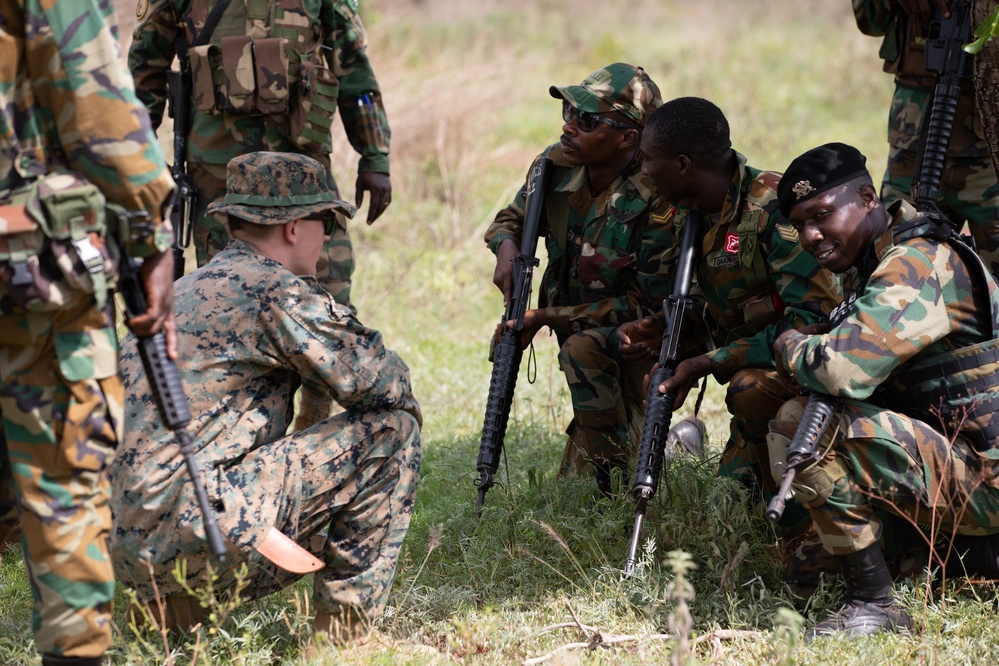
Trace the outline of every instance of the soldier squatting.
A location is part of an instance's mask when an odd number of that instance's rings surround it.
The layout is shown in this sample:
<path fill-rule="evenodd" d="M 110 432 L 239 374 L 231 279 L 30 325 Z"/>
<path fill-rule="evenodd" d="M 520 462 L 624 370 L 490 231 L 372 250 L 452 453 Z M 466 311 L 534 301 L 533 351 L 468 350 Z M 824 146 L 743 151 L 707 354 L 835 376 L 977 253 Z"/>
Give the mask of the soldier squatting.
<path fill-rule="evenodd" d="M 136 32 L 125 70 L 108 4 L 90 0 L 0 0 L 0 549 L 19 532 L 34 601 L 34 636 L 44 664 L 100 664 L 109 646 L 114 574 L 138 594 L 133 619 L 163 604 L 170 629 L 186 629 L 203 620 L 204 609 L 172 577 L 177 562 L 185 561 L 189 586 L 203 585 L 212 566 L 225 590 L 242 564 L 250 567 L 246 596 L 263 597 L 312 572 L 315 635 L 342 645 L 356 639 L 384 608 L 413 508 L 419 472 L 421 415 L 404 362 L 358 319 L 349 299 L 353 258 L 346 225 L 367 192 L 372 223 L 391 202 L 388 160 L 391 135 L 354 0 L 139 0 Z M 778 526 L 786 581 L 806 594 L 821 574 L 841 573 L 847 586 L 842 608 L 810 629 L 810 635 L 910 630 L 913 621 L 895 602 L 884 533 L 896 521 L 922 522 L 936 508 L 928 489 L 947 483 L 945 498 L 967 496 L 967 508 L 952 517 L 953 573 L 999 578 L 999 360 L 999 290 L 995 281 L 999 193 L 965 88 L 936 204 L 916 211 L 910 204 L 932 74 L 918 64 L 930 3 L 853 0 L 859 29 L 886 38 L 881 54 L 899 82 L 890 117 L 891 158 L 879 193 L 860 150 L 837 142 L 810 149 L 781 171 L 757 169 L 731 145 L 725 113 L 709 100 L 687 97 L 666 101 L 648 71 L 625 62 L 603 66 L 576 85 L 551 86 L 552 113 L 561 112 L 562 136 L 540 154 L 554 163 L 540 221 L 550 261 L 540 282 L 539 307 L 525 312 L 519 338 L 525 348 L 543 326 L 555 333 L 573 407 L 560 474 L 591 474 L 602 493 L 615 494 L 633 464 L 644 413 L 643 379 L 653 370 L 665 328 L 662 301 L 674 292 L 680 234 L 691 219 L 705 219 L 681 361 L 658 390 L 679 405 L 708 373 L 726 386 L 732 428 L 717 473 L 743 482 L 764 505 L 776 495 L 803 412 L 805 390 L 834 403 L 830 426 L 814 443 L 814 463 L 795 471 L 792 496 Z M 187 84 L 190 175 L 196 185 L 196 269 L 172 284 L 171 223 L 164 217 L 173 185 L 153 130 L 163 118 L 168 69 L 177 55 Z M 200 475 L 224 540 L 224 560 L 213 561 L 188 471 L 161 422 L 136 344 L 160 331 L 192 405 L 191 433 Z M 527 203 L 527 184 L 489 227 L 484 240 L 496 257 L 494 283 L 509 299 Z M 130 332 L 118 347 L 111 292 L 118 278 L 119 246 L 138 260 L 149 312 L 125 320 Z M 354 206 L 342 200 L 330 172 L 331 124 L 337 111 L 360 159 Z M 954 229 L 966 221 L 981 256 Z M 889 493 L 889 508 L 868 500 L 875 493 Z"/>

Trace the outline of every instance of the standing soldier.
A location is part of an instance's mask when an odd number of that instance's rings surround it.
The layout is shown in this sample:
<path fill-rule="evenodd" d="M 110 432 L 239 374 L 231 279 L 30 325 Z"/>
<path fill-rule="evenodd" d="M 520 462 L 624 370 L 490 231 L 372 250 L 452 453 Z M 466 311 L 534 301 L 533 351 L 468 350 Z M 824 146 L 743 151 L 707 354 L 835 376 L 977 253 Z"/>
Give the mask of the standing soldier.
<path fill-rule="evenodd" d="M 234 157 L 258 150 L 304 153 L 330 168 L 331 126 L 337 108 L 352 147 L 361 155 L 355 187 L 356 206 L 361 204 L 365 191 L 370 194 L 367 222 L 371 225 L 390 204 L 389 153 L 390 132 L 377 81 L 365 51 L 367 38 L 358 13 L 357 0 L 284 0 L 277 2 L 250 0 L 140 0 L 136 10 L 137 24 L 128 60 L 140 99 L 148 106 L 155 127 L 162 121 L 167 95 L 167 73 L 177 55 L 187 88 L 187 164 L 197 192 L 194 239 L 199 267 L 224 248 L 230 237 L 223 223 L 206 213 L 207 205 L 224 197 L 226 189 L 226 164 Z M 345 216 L 340 215 L 335 233 L 326 243 L 317 268 L 317 278 L 339 303 L 349 306 L 354 259 Z M 331 173 L 328 184 L 337 192 Z"/>
<path fill-rule="evenodd" d="M 934 11 L 946 13 L 951 0 L 852 0 L 857 26 L 866 35 L 884 37 L 879 54 L 885 60 L 884 70 L 895 75 L 895 89 L 888 120 L 889 156 L 880 194 L 885 206 L 899 199 L 914 202 L 913 179 L 927 129 L 937 75 L 925 68 L 925 53 L 929 23 Z M 999 183 L 975 104 L 975 93 L 972 78 L 961 80 L 955 116 L 937 199 L 938 208 L 959 228 L 967 222 L 980 254 L 994 274 L 999 274 Z"/>
<path fill-rule="evenodd" d="M 126 323 L 143 337 L 164 328 L 173 357 L 176 347 L 171 311 L 172 279 L 171 230 L 161 211 L 174 187 L 147 114 L 135 96 L 132 80 L 122 65 L 110 4 L 89 0 L 0 0 L 0 418 L 0 539 L 18 520 L 23 528 L 22 546 L 34 600 L 33 628 L 43 664 L 98 665 L 111 642 L 110 622 L 114 585 L 106 541 L 110 523 L 105 465 L 122 437 L 123 387 L 118 375 L 117 341 L 107 294 L 116 273 L 113 230 L 105 217 L 104 198 L 131 211 L 148 213 L 125 230 L 130 253 L 145 258 L 142 275 L 149 307 L 147 314 Z"/>
<path fill-rule="evenodd" d="M 579 85 L 549 88 L 551 96 L 561 101 L 563 124 L 560 143 L 548 147 L 542 155 L 551 159 L 555 167 L 541 220 L 549 259 L 540 287 L 539 308 L 525 312 L 523 341 L 526 346 L 543 325 L 555 332 L 560 346 L 559 362 L 569 384 L 574 413 L 562 466 L 562 473 L 595 468 L 597 484 L 605 493 L 610 491 L 609 469 L 627 465 L 630 428 L 640 430 L 643 414 L 642 379 L 653 363 L 649 358 L 628 364 L 621 355 L 611 330 L 618 324 L 661 311 L 662 301 L 673 289 L 667 252 L 673 250 L 672 206 L 659 200 L 649 179 L 642 174 L 638 149 L 643 129 L 651 112 L 663 102 L 658 87 L 642 68 L 617 62 L 594 72 Z M 525 217 L 526 184 L 511 204 L 497 214 L 484 239 L 496 255 L 495 282 L 508 300 L 513 280 L 511 261 L 519 252 Z"/>

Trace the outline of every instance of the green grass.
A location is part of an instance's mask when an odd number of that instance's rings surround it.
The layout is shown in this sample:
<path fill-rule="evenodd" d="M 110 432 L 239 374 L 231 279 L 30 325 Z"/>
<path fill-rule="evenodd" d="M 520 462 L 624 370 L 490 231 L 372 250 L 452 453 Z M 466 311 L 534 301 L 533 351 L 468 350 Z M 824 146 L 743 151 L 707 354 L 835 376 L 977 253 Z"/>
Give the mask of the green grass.
<path fill-rule="evenodd" d="M 711 385 L 700 414 L 708 424 L 711 443 L 707 460 L 681 459 L 665 471 L 665 482 L 649 511 L 639 573 L 627 581 L 620 575 L 634 516 L 631 502 L 602 498 L 589 478 L 556 479 L 570 407 L 554 344 L 547 336 L 536 344 L 535 382 L 529 384 L 527 363 L 522 367 L 504 461 L 479 521 L 475 517 L 475 463 L 489 377 L 487 341 L 501 313 L 500 297 L 491 283 L 494 260 L 480 238 L 491 219 L 516 191 L 533 156 L 560 134 L 559 105 L 548 96 L 548 85 L 576 83 L 601 65 L 620 59 L 644 66 L 668 98 L 684 95 L 706 96 L 727 112 L 736 146 L 754 166 L 780 170 L 798 153 L 825 141 L 843 141 L 860 147 L 877 179 L 886 159 L 885 122 L 893 84 L 877 58 L 878 40 L 860 35 L 843 0 L 704 0 L 579 0 L 573 2 L 510 0 L 363 0 L 362 8 L 393 131 L 392 172 L 394 202 L 381 221 L 366 227 L 363 208 L 352 226 L 358 259 L 354 296 L 362 321 L 383 331 L 387 343 L 407 361 L 425 417 L 423 465 L 417 503 L 388 609 L 377 625 L 386 641 L 326 656 L 315 663 L 516 664 L 574 642 L 631 636 L 614 646 L 557 653 L 548 664 L 726 663 L 801 664 L 995 663 L 999 655 L 996 590 L 980 585 L 942 592 L 912 582 L 898 596 L 916 617 L 917 635 L 800 643 L 800 629 L 835 606 L 838 589 L 822 587 L 799 616 L 792 595 L 781 585 L 774 532 L 739 489 L 714 478 L 715 459 L 728 431 L 723 388 Z M 239 607 L 226 619 L 187 637 L 138 639 L 125 628 L 126 590 L 119 589 L 113 663 L 299 663 L 309 636 L 309 580 L 281 594 Z M 30 632 L 30 594 L 18 554 L 6 554 L 0 567 L 0 664 L 37 664 Z M 351 199 L 357 158 L 337 130 L 333 164 L 345 196 Z M 686 643 L 655 637 L 679 631 L 690 637 Z"/>

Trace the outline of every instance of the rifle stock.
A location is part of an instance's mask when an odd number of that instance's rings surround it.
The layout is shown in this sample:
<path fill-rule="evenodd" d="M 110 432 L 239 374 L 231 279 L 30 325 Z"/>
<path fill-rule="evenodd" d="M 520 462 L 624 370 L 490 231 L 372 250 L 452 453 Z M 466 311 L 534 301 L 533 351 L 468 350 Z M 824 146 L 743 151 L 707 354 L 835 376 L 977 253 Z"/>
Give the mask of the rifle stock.
<path fill-rule="evenodd" d="M 170 172 L 177 186 L 176 195 L 171 208 L 170 217 L 174 232 L 174 241 L 172 249 L 174 256 L 174 280 L 178 279 L 185 274 L 185 264 L 184 251 L 191 244 L 197 204 L 197 189 L 187 170 L 187 138 L 189 130 L 190 77 L 189 71 L 168 70 L 167 75 L 168 103 L 169 115 L 174 119 L 173 138 L 173 163 L 170 168 Z"/>
<path fill-rule="evenodd" d="M 501 333 L 492 351 L 493 365 L 477 464 L 479 478 L 475 484 L 478 488 L 477 511 L 481 508 L 487 491 L 495 484 L 494 475 L 498 468 L 522 355 L 521 336 L 525 314 L 530 296 L 533 272 L 540 262 L 535 256 L 545 195 L 551 182 L 553 170 L 552 160 L 540 157 L 532 166 L 528 187 L 524 228 L 518 256 L 513 259 L 514 287 L 501 321 Z M 505 323 L 512 320 L 517 323 L 510 329 Z"/>
<path fill-rule="evenodd" d="M 666 321 L 658 367 L 650 376 L 641 441 L 632 492 L 637 504 L 635 521 L 624 568 L 625 576 L 632 575 L 637 559 L 637 550 L 648 502 L 654 494 L 658 485 L 662 467 L 672 459 L 672 454 L 666 452 L 666 441 L 672 419 L 675 394 L 671 392 L 665 394 L 659 393 L 658 386 L 673 376 L 678 362 L 679 341 L 685 311 L 693 305 L 689 293 L 698 256 L 703 222 L 700 211 L 689 210 L 684 227 L 673 292 L 664 302 L 663 308 Z"/>
<path fill-rule="evenodd" d="M 138 348 L 143 366 L 163 424 L 174 434 L 185 462 L 203 518 L 206 538 L 213 553 L 220 562 L 224 562 L 226 548 L 209 503 L 194 456 L 191 437 L 186 428 L 191 419 L 190 409 L 176 365 L 167 355 L 166 334 L 162 330 L 152 336 L 137 338 Z M 146 301 L 138 270 L 133 259 L 128 253 L 122 240 L 125 236 L 123 231 L 119 237 L 119 290 L 122 295 L 128 317 L 134 317 L 146 313 Z M 121 212 L 123 216 L 133 216 L 137 214 Z M 127 224 L 120 224 L 120 228 L 127 228 Z"/>

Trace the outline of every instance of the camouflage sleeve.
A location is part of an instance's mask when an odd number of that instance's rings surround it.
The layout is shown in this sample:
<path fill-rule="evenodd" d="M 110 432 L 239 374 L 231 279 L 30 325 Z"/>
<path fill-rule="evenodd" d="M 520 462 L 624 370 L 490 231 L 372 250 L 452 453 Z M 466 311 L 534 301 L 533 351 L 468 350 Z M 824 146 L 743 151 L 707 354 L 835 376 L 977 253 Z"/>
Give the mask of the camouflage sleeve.
<path fill-rule="evenodd" d="M 136 10 L 137 21 L 128 55 L 128 66 L 134 78 L 137 96 L 148 109 L 154 127 L 159 127 L 163 119 L 167 95 L 166 75 L 176 55 L 175 43 L 179 32 L 180 17 L 187 11 L 188 0 L 150 0 L 139 4 Z"/>
<path fill-rule="evenodd" d="M 715 376 L 721 381 L 727 381 L 741 368 L 748 367 L 775 368 L 772 346 L 778 334 L 779 326 L 786 325 L 796 329 L 822 321 L 843 298 L 839 278 L 828 271 L 820 268 L 815 259 L 800 246 L 796 233 L 775 210 L 768 216 L 767 230 L 762 239 L 769 274 L 776 288 L 776 295 L 783 310 L 783 322 L 772 324 L 754 334 L 709 352 Z"/>
<path fill-rule="evenodd" d="M 332 298 L 314 288 L 306 289 L 289 284 L 281 284 L 285 297 L 267 301 L 269 305 L 260 314 L 260 324 L 263 332 L 285 356 L 284 361 L 294 367 L 302 379 L 303 387 L 311 392 L 330 396 L 346 409 L 361 411 L 390 408 L 408 411 L 422 424 L 421 411 L 412 393 L 408 368 L 398 355 L 385 347 L 380 333 L 363 325 L 351 315 L 332 302 Z M 301 280 L 297 280 L 297 285 L 306 284 Z"/>
<path fill-rule="evenodd" d="M 113 30 L 113 4 L 94 0 L 27 0 L 25 7 L 29 15 L 43 16 L 51 30 L 29 29 L 26 50 L 32 86 L 44 115 L 43 124 L 54 129 L 69 166 L 92 181 L 109 200 L 129 210 L 146 210 L 154 223 L 133 229 L 130 249 L 137 257 L 168 249 L 171 241 L 170 224 L 162 216 L 162 208 L 174 186 L 146 110 L 137 100 L 132 78 L 122 64 L 121 51 Z"/>
<path fill-rule="evenodd" d="M 883 36 L 889 32 L 895 16 L 891 6 L 893 0 L 852 0 L 853 11 L 858 28 L 863 34 L 871 36 Z"/>
<path fill-rule="evenodd" d="M 827 334 L 807 336 L 796 332 L 788 335 L 780 360 L 801 386 L 833 395 L 864 401 L 901 364 L 929 345 L 953 332 L 961 317 L 954 304 L 973 304 L 970 293 L 960 294 L 955 288 L 953 261 L 956 257 L 948 247 L 940 245 L 935 257 L 910 244 L 891 248 L 880 263 L 852 308 L 849 316 Z M 970 327 L 974 329 L 974 315 Z"/>
<path fill-rule="evenodd" d="M 484 239 L 491 251 L 495 254 L 503 241 L 508 239 L 514 241 L 517 246 L 521 244 L 526 213 L 527 185 L 525 181 L 509 205 L 498 213 L 486 231 Z"/>
<path fill-rule="evenodd" d="M 347 137 L 355 151 L 361 155 L 358 167 L 358 172 L 374 172 L 389 173 L 389 157 L 391 134 L 378 83 L 367 55 L 367 37 L 354 0 L 336 0 L 333 12 L 333 29 L 325 44 L 329 66 L 340 82 L 337 104 Z"/>
<path fill-rule="evenodd" d="M 591 303 L 572 306 L 550 307 L 546 309 L 546 325 L 554 330 L 571 333 L 597 327 L 617 326 L 647 316 L 661 313 L 663 300 L 672 292 L 675 266 L 678 251 L 674 220 L 675 210 L 668 202 L 657 201 L 651 210 L 636 252 L 634 274 L 625 293 Z"/>

